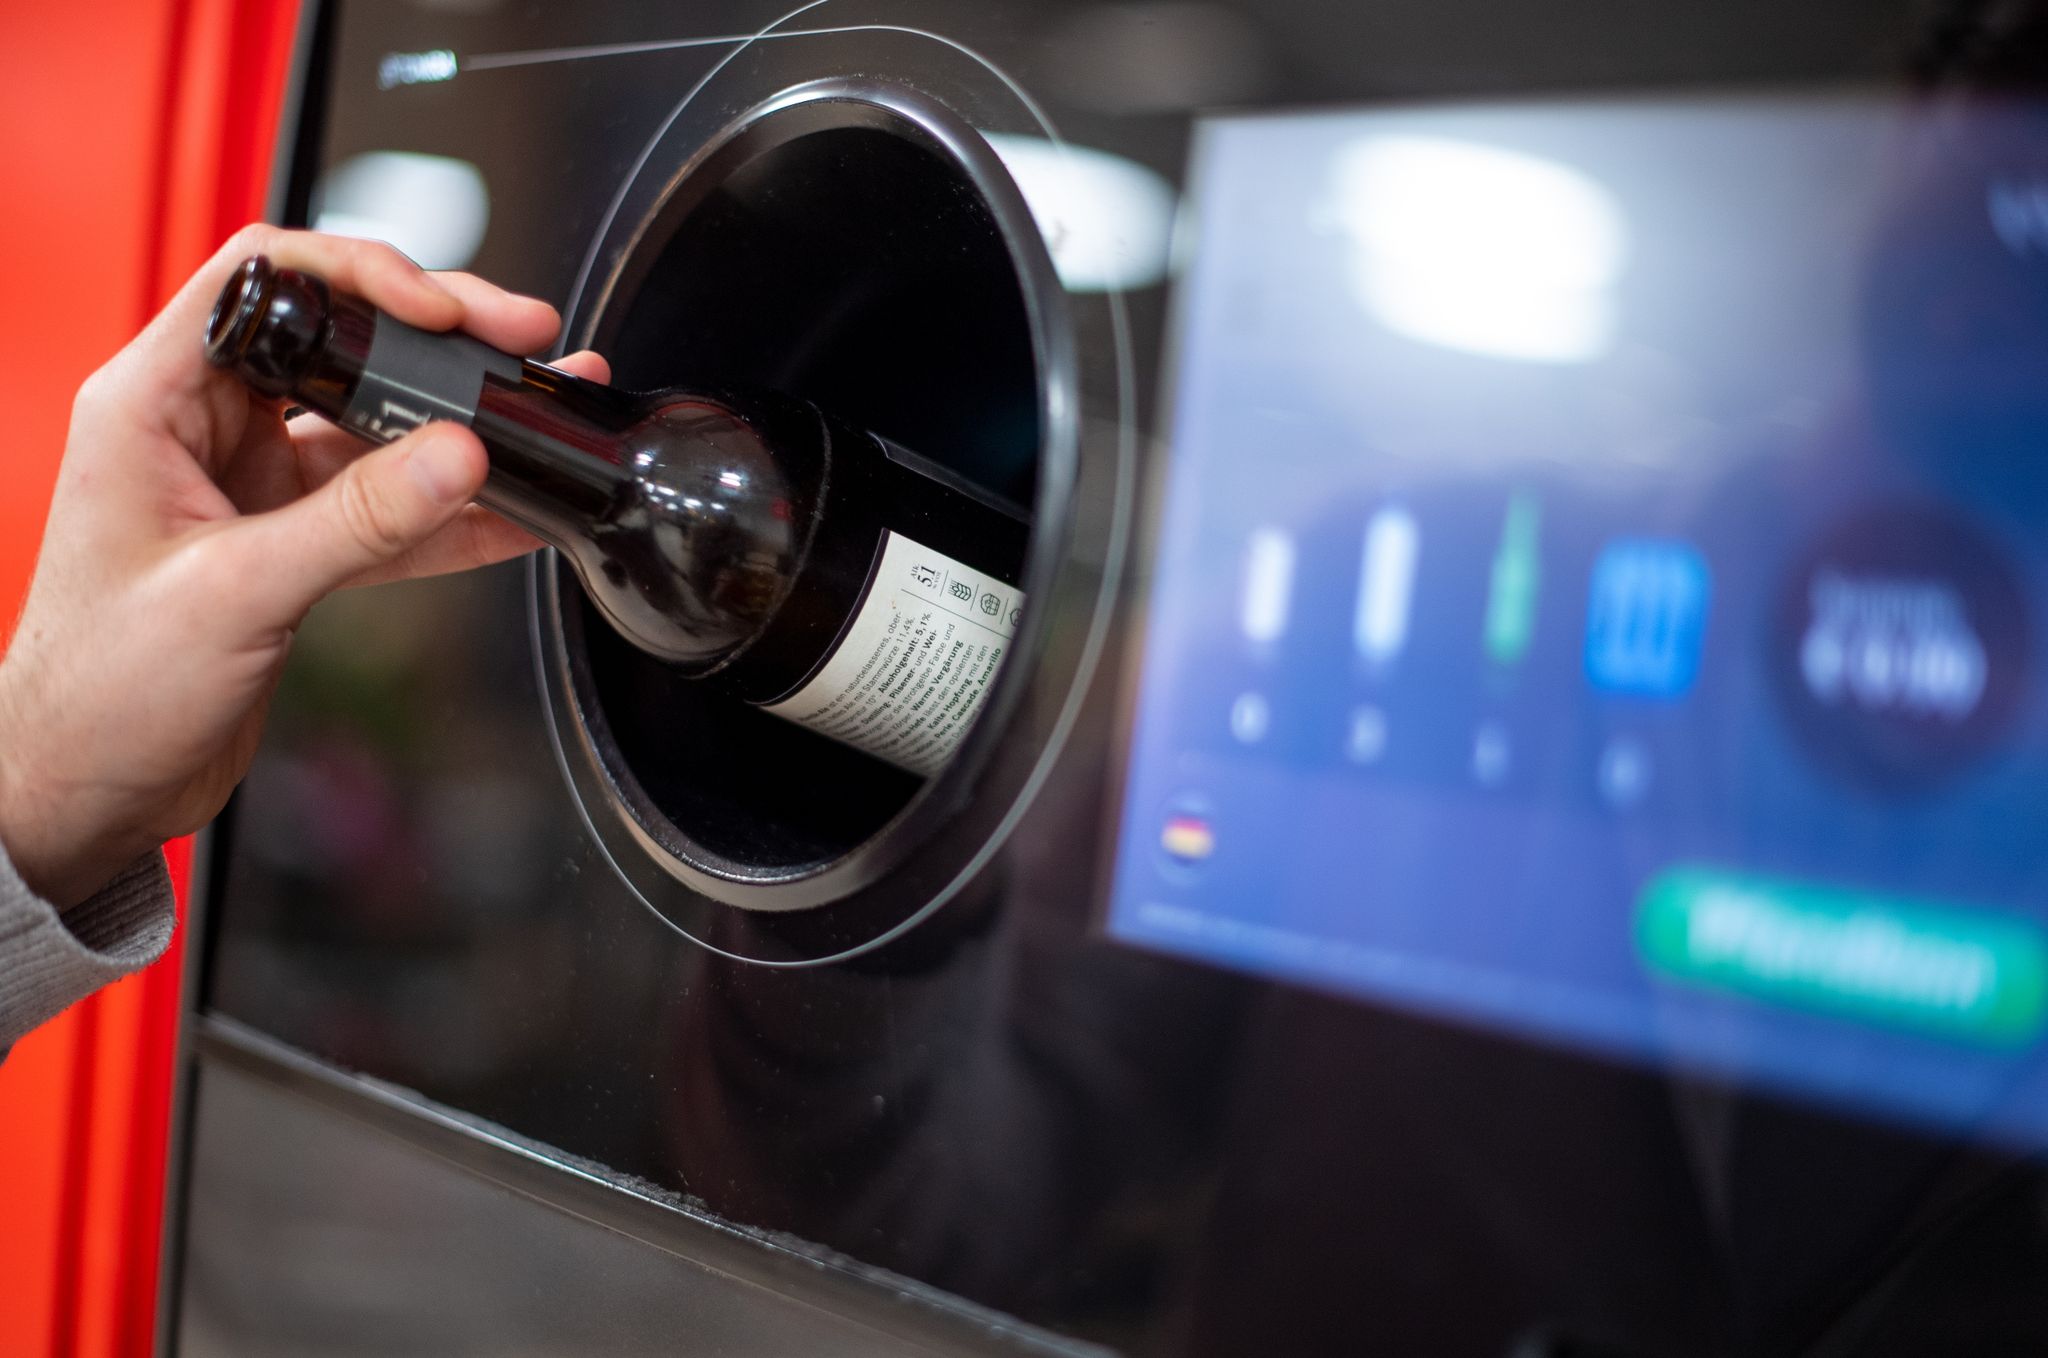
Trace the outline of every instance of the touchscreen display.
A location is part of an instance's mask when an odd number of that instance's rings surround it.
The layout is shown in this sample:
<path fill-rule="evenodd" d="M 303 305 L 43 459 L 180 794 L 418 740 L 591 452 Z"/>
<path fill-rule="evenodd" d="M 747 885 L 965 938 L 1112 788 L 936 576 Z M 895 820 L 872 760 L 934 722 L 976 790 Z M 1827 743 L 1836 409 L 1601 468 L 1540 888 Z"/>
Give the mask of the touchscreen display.
<path fill-rule="evenodd" d="M 1385 1004 L 1986 1136 L 2048 1143 L 2048 113 L 2022 103 L 1932 107 L 1837 97 L 1574 103 L 1217 119 L 1200 129 L 1191 167 L 1189 263 L 1179 283 L 1169 449 L 1161 479 L 1109 931 L 1126 941 Z"/>

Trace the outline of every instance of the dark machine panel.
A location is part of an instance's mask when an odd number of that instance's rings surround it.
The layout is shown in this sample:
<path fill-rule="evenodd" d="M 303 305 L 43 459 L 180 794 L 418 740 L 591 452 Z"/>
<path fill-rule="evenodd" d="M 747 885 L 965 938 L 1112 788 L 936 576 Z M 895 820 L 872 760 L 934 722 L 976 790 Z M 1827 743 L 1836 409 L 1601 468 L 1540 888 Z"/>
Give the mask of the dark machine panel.
<path fill-rule="evenodd" d="M 913 1354 L 953 1352 L 965 1345 L 1019 1353 L 1048 1351 L 994 1316 L 909 1304 L 893 1287 L 857 1284 L 858 1270 L 819 1262 L 680 1212 L 660 1213 L 515 1140 L 357 1085 L 246 1032 L 215 1022 L 205 1032 L 184 1271 L 187 1289 L 176 1338 L 179 1353 L 524 1353 Z"/>
<path fill-rule="evenodd" d="M 540 1350 L 860 1351 L 879 1334 L 941 1351 L 1096 1346 L 1137 1354 L 1390 1352 L 1481 1356 L 2016 1353 L 2048 1350 L 2048 551 L 2048 17 L 2029 4 L 1207 3 L 434 4 L 360 0 L 319 15 L 288 216 L 393 238 L 554 302 L 640 386 L 704 377 L 791 386 L 1036 512 L 1017 660 L 957 765 L 923 787 L 611 648 L 547 560 L 335 598 L 306 623 L 250 780 L 212 841 L 175 1330 L 185 1352 L 268 1352 L 306 1337 L 282 1298 L 327 1294 L 334 1348 L 496 1349 L 528 1286 L 558 1294 L 526 1336 Z M 288 1225 L 311 1241 L 293 1267 L 242 1252 Z M 593 1193 L 617 1235 L 585 1236 Z M 791 1258 L 834 1280 L 808 1293 Z"/>

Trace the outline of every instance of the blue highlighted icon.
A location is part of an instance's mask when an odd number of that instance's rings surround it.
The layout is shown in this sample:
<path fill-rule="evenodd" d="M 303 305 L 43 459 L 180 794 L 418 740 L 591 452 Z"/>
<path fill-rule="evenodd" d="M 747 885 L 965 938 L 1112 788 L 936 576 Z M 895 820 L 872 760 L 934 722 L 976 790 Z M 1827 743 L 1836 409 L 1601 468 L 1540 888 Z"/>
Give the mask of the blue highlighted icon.
<path fill-rule="evenodd" d="M 1601 551 L 1593 571 L 1585 652 L 1586 675 L 1595 687 L 1609 692 L 1654 698 L 1677 698 L 1689 690 L 1697 674 L 1705 632 L 1711 588 L 1710 571 L 1702 555 L 1689 545 L 1674 541 L 1638 539 L 1612 542 Z"/>

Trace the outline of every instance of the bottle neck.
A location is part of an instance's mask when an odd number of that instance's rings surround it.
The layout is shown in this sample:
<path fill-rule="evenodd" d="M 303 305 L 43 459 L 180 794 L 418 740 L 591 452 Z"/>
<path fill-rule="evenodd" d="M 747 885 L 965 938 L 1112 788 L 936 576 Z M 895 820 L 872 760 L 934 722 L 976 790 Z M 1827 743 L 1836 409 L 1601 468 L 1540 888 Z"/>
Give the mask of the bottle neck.
<path fill-rule="evenodd" d="M 624 394 L 532 361 L 522 361 L 516 376 L 485 375 L 471 426 L 490 449 L 490 471 L 478 500 L 560 548 L 590 537 L 608 517 L 634 479 L 636 470 L 621 463 L 619 435 L 637 419 L 637 403 Z"/>
<path fill-rule="evenodd" d="M 277 269 L 259 256 L 246 261 L 222 293 L 207 330 L 207 356 L 266 397 L 294 399 L 364 438 L 387 443 L 433 419 L 471 426 L 490 453 L 490 473 L 477 499 L 561 550 L 595 605 L 641 649 L 700 673 L 712 673 L 756 642 L 789 593 L 817 527 L 830 473 L 831 439 L 821 414 L 804 402 L 764 395 L 748 398 L 673 390 L 641 394 L 622 392 L 496 350 L 464 335 L 419 331 L 299 271 Z"/>
<path fill-rule="evenodd" d="M 716 669 L 754 640 L 779 607 L 815 522 L 827 455 L 816 410 L 800 403 L 762 400 L 743 413 L 724 398 L 684 391 L 626 392 L 487 348 L 467 337 L 419 332 L 351 298 L 337 298 L 331 358 L 307 383 L 325 398 L 346 391 L 339 422 L 372 438 L 394 438 L 430 417 L 468 423 L 490 452 L 489 474 L 476 500 L 562 551 L 616 627 L 652 653 L 699 673 Z"/>
<path fill-rule="evenodd" d="M 471 427 L 490 449 L 490 472 L 477 500 L 561 549 L 588 538 L 634 474 L 617 460 L 617 435 L 633 421 L 636 404 L 626 395 L 534 362 L 518 360 L 465 336 L 419 331 L 350 296 L 330 295 L 326 337 L 291 390 L 299 403 L 370 439 L 388 443 L 431 419 L 453 420 Z"/>

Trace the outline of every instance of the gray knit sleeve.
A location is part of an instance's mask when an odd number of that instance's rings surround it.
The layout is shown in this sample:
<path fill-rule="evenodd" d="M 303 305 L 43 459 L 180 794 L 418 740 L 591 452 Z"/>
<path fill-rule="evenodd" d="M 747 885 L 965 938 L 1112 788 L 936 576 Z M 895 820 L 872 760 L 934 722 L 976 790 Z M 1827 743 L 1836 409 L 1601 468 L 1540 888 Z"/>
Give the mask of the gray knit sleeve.
<path fill-rule="evenodd" d="M 137 860 L 101 891 L 63 912 L 32 892 L 21 880 L 7 856 L 0 849 L 0 1056 L 21 1036 L 106 983 L 121 978 L 158 959 L 166 950 L 174 928 L 174 900 L 162 853 L 156 850 Z"/>

